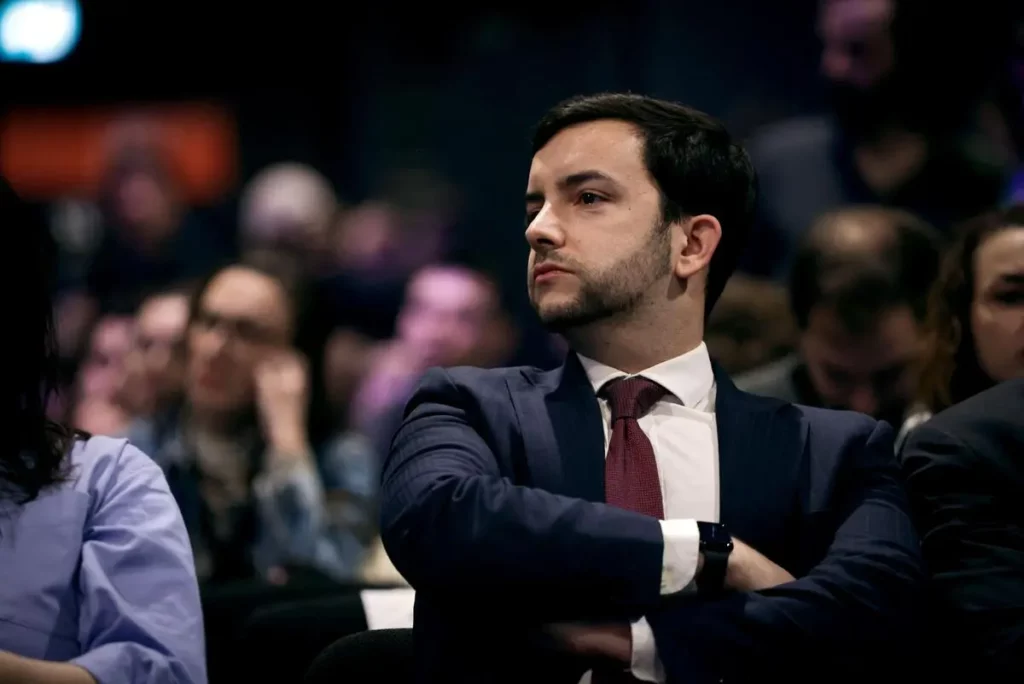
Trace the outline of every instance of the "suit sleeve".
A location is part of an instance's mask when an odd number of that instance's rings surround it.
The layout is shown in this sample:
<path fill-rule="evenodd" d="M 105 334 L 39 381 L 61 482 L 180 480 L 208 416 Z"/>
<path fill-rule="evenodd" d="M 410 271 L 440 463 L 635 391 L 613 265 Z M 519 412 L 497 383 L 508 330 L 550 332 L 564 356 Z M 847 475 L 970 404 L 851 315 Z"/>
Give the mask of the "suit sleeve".
<path fill-rule="evenodd" d="M 382 483 L 382 540 L 396 568 L 417 589 L 465 597 L 484 594 L 490 603 L 502 596 L 509 601 L 506 608 L 539 619 L 580 619 L 582 611 L 637 617 L 657 601 L 661 584 L 663 540 L 657 519 L 512 483 L 504 474 L 494 453 L 475 425 L 481 425 L 479 410 L 444 370 L 430 370 L 408 405 L 406 420 L 397 433 L 384 467 Z"/>
<path fill-rule="evenodd" d="M 1019 517 L 1011 513 L 1010 494 L 1000 494 L 1006 486 L 996 480 L 999 474 L 968 446 L 937 427 L 926 423 L 913 433 L 904 452 L 904 471 L 923 535 L 923 549 L 935 589 L 945 605 L 951 606 L 963 628 L 957 635 L 971 639 L 993 673 L 1016 680 L 1024 677 L 1024 563 L 1024 528 Z"/>
<path fill-rule="evenodd" d="M 701 682 L 785 673 L 816 663 L 832 663 L 828 667 L 865 668 L 878 663 L 866 657 L 883 652 L 892 644 L 902 643 L 915 618 L 920 601 L 923 578 L 918 539 L 913 528 L 893 453 L 892 429 L 878 422 L 873 429 L 852 438 L 836 479 L 834 498 L 839 524 L 825 558 L 804 576 L 790 583 L 759 592 L 736 593 L 717 599 L 685 599 L 672 602 L 647 615 L 669 682 Z"/>

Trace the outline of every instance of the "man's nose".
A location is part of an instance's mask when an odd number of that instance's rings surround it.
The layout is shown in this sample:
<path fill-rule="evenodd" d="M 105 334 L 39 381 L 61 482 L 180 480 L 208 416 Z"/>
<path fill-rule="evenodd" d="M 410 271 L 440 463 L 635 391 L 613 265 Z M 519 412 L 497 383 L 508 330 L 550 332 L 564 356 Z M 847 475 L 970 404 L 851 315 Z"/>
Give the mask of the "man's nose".
<path fill-rule="evenodd" d="M 529 224 L 526 229 L 526 238 L 531 248 L 538 252 L 550 251 L 552 249 L 556 249 L 564 244 L 564 230 L 554 211 L 551 210 L 550 205 L 545 205 Z"/>

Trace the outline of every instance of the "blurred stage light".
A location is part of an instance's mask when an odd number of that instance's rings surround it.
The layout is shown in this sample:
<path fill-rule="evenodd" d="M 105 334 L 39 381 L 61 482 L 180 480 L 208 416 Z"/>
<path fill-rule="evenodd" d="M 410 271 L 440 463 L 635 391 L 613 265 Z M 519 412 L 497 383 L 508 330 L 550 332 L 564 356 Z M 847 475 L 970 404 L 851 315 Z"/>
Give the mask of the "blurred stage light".
<path fill-rule="evenodd" d="M 0 5 L 0 60 L 35 63 L 50 63 L 59 61 L 67 56 L 78 43 L 81 29 L 81 9 L 77 0 L 8 0 Z"/>

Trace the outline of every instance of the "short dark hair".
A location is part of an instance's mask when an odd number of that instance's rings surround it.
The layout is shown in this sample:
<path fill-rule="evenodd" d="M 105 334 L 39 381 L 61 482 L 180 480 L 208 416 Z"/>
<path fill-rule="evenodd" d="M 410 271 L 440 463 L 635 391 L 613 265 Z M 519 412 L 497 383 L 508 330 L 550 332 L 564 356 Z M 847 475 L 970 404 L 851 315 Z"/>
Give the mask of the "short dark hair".
<path fill-rule="evenodd" d="M 606 93 L 577 97 L 561 102 L 546 113 L 536 126 L 532 145 L 534 155 L 563 129 L 582 123 L 607 119 L 623 121 L 635 126 L 643 139 L 645 165 L 659 190 L 663 219 L 667 224 L 698 214 L 713 214 L 722 225 L 722 239 L 712 258 L 706 288 L 705 315 L 709 313 L 724 289 L 744 248 L 753 223 L 757 193 L 756 173 L 746 150 L 733 139 L 722 123 L 707 114 L 683 105 L 636 94 Z"/>
<path fill-rule="evenodd" d="M 812 310 L 823 305 L 834 311 L 845 328 L 854 335 L 870 332 L 879 315 L 897 306 L 908 305 L 918 321 L 923 322 L 926 316 L 928 292 L 938 273 L 942 247 L 938 233 L 927 223 L 908 212 L 875 206 L 844 208 L 822 215 L 804 237 L 797 251 L 790 277 L 790 303 L 799 328 L 806 329 Z M 865 229 L 855 241 L 842 239 L 844 224 L 857 224 Z"/>

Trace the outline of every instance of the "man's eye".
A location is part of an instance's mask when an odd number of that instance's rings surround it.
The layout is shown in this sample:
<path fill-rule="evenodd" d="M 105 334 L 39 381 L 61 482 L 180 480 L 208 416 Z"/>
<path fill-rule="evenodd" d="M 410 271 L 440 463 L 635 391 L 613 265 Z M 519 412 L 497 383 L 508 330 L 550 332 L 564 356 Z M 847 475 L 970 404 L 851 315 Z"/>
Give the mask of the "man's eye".
<path fill-rule="evenodd" d="M 595 204 L 603 200 L 603 198 L 596 194 L 591 192 L 583 192 L 580 196 L 580 202 L 586 205 L 590 205 Z"/>

